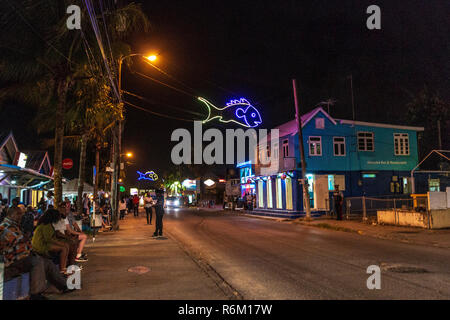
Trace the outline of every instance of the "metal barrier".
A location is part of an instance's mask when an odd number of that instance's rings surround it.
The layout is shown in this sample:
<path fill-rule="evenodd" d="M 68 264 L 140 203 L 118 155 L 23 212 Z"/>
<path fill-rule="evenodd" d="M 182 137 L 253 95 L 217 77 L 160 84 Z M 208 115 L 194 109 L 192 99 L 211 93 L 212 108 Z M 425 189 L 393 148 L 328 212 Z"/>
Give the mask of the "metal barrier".
<path fill-rule="evenodd" d="M 402 199 L 401 197 L 395 198 L 389 196 L 383 197 L 367 197 L 363 196 L 361 197 L 351 197 L 345 198 L 345 213 L 346 219 L 359 219 L 366 220 L 371 217 L 376 217 L 378 210 L 414 210 L 414 204 L 413 199 L 404 197 Z"/>

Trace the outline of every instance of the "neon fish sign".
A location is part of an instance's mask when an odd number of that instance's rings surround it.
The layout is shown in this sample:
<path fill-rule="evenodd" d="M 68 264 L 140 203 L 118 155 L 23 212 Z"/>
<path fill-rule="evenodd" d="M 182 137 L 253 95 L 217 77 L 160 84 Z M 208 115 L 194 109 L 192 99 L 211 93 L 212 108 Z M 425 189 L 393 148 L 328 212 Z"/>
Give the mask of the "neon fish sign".
<path fill-rule="evenodd" d="M 138 179 L 139 181 L 142 180 L 156 181 L 158 179 L 158 175 L 153 171 L 148 171 L 144 173 L 137 171 L 138 175 L 139 175 Z"/>
<path fill-rule="evenodd" d="M 256 127 L 262 123 L 261 117 L 259 112 L 246 98 L 242 98 L 228 102 L 225 107 L 221 108 L 217 107 L 210 102 L 204 98 L 198 96 L 198 99 L 205 104 L 208 109 L 208 117 L 202 122 L 205 123 L 217 118 L 221 122 L 226 123 L 230 122 L 234 122 L 242 126 L 251 128 Z"/>

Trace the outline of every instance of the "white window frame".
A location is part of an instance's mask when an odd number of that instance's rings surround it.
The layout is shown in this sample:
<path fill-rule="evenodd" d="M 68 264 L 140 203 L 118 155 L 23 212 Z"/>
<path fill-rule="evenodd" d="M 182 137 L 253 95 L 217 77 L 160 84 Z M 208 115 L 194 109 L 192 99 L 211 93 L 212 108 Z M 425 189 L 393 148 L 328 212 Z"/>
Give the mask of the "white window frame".
<path fill-rule="evenodd" d="M 358 151 L 370 152 L 374 152 L 375 151 L 374 134 L 373 132 L 365 131 L 361 131 L 357 132 L 357 145 Z M 367 149 L 368 143 L 366 143 L 370 140 L 372 140 L 372 150 L 369 150 Z M 360 142 L 359 144 L 360 139 L 363 139 L 364 143 L 364 147 L 362 150 L 360 147 Z M 372 137 L 368 137 L 366 136 L 362 137 L 358 136 L 361 134 L 370 134 L 371 136 Z"/>
<path fill-rule="evenodd" d="M 308 140 L 308 144 L 309 148 L 308 148 L 310 157 L 311 156 L 322 156 L 322 141 L 321 136 L 309 136 Z M 320 140 L 318 141 L 312 142 L 311 139 L 312 138 L 317 138 Z M 317 152 L 317 143 L 320 147 L 320 153 Z M 311 150 L 311 146 L 313 143 L 313 148 L 314 152 L 312 154 Z"/>
<path fill-rule="evenodd" d="M 333 152 L 334 156 L 346 156 L 346 148 L 345 137 L 333 137 Z M 338 145 L 338 149 L 340 153 L 341 149 L 341 147 L 339 146 L 343 145 L 343 150 L 344 150 L 343 154 L 336 154 L 335 150 L 336 152 L 335 146 Z M 343 141 L 337 141 L 334 139 L 343 139 Z"/>
<path fill-rule="evenodd" d="M 283 158 L 285 158 L 289 157 L 289 140 L 287 139 L 285 140 L 283 140 L 283 145 L 282 143 L 283 149 Z"/>
<path fill-rule="evenodd" d="M 399 156 L 409 156 L 410 154 L 409 134 L 407 133 L 395 133 L 393 134 L 394 138 L 394 155 Z"/>

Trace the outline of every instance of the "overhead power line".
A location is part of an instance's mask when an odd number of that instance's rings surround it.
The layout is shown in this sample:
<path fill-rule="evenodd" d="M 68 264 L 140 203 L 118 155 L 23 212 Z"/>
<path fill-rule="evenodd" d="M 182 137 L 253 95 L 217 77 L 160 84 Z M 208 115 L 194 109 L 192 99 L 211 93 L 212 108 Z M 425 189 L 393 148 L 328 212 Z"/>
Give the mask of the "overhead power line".
<path fill-rule="evenodd" d="M 181 112 L 189 113 L 193 115 L 202 117 L 206 115 L 193 111 L 185 109 L 171 105 L 164 103 L 164 106 L 178 111 Z M 156 105 L 159 103 L 149 100 L 151 99 L 146 98 L 134 93 L 128 91 L 122 90 L 122 93 L 124 93 L 132 96 L 147 102 L 154 105 Z"/>
<path fill-rule="evenodd" d="M 162 117 L 166 118 L 171 119 L 189 122 L 198 121 L 195 119 L 188 119 L 184 118 L 176 117 L 171 116 L 155 112 L 142 107 L 129 102 L 124 100 L 123 102 L 128 105 L 135 108 L 148 113 Z M 202 120 L 197 120 L 200 121 Z"/>

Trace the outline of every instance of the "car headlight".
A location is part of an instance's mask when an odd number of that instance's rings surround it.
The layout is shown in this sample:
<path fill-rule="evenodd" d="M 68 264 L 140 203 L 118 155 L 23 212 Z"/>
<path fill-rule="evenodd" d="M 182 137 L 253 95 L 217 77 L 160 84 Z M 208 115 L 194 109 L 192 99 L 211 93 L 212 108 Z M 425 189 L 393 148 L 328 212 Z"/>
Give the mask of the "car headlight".
<path fill-rule="evenodd" d="M 177 201 L 174 201 L 174 205 L 178 205 L 177 206 L 180 204 L 179 200 L 175 200 Z"/>

